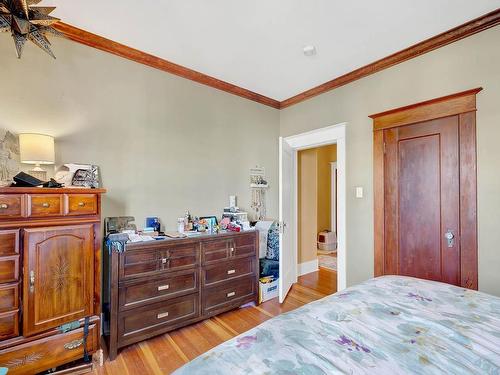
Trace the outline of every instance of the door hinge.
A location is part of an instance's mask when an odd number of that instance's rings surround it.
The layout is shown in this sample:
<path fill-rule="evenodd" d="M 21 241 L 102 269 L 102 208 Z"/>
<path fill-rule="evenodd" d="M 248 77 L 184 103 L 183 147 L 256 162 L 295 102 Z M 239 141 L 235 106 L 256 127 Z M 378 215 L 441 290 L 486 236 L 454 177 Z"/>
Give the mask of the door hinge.
<path fill-rule="evenodd" d="M 386 154 L 386 142 L 383 142 L 383 153 Z"/>

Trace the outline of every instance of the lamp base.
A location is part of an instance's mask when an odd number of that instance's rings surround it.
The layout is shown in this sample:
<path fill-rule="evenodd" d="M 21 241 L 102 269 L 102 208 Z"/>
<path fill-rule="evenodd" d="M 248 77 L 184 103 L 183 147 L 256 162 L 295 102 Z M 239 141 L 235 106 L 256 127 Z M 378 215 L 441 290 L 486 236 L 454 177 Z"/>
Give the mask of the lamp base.
<path fill-rule="evenodd" d="M 47 181 L 47 172 L 41 168 L 40 167 L 36 168 L 36 166 L 34 169 L 27 172 L 30 175 L 42 181 Z"/>

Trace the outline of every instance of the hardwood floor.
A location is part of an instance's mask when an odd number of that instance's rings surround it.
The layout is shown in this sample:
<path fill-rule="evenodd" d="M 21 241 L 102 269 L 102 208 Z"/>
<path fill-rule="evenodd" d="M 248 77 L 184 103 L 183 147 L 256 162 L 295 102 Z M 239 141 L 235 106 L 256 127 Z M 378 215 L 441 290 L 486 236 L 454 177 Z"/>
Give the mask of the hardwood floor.
<path fill-rule="evenodd" d="M 293 310 L 305 304 L 336 292 L 337 286 L 336 280 L 337 276 L 336 272 L 320 269 L 319 271 L 299 277 L 298 283 L 293 286 L 284 303 L 280 305 L 277 299 L 270 300 L 258 306 L 253 306 L 231 311 L 190 326 L 182 328 L 137 344 L 127 347 L 120 351 L 115 361 L 111 362 L 106 360 L 103 367 L 96 368 L 93 372 L 94 375 L 126 375 L 145 374 L 164 375 L 169 374 L 184 364 L 221 343 L 252 328 L 269 319 L 284 312 Z"/>

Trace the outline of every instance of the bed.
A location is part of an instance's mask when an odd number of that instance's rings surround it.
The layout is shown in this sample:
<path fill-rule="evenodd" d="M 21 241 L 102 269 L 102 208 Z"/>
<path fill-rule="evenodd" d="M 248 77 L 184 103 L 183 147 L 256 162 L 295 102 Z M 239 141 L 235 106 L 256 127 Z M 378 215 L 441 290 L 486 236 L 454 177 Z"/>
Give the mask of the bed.
<path fill-rule="evenodd" d="M 406 374 L 410 373 L 427 374 L 500 374 L 500 298 L 486 294 L 446 284 L 399 276 L 386 276 L 373 279 L 269 320 L 251 330 L 228 341 L 203 354 L 176 371 L 175 375 L 301 374 Z"/>

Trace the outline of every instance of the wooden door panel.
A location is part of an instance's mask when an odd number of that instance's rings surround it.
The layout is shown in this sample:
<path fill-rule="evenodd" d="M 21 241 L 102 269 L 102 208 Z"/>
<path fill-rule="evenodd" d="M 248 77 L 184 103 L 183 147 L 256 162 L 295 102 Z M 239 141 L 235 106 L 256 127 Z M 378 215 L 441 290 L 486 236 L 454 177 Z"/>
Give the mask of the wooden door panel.
<path fill-rule="evenodd" d="M 25 316 L 23 320 L 23 335 L 28 336 L 92 314 L 93 278 L 93 264 L 94 260 L 93 245 L 93 225 L 81 225 L 64 227 L 25 229 L 24 246 L 24 297 L 23 301 Z"/>
<path fill-rule="evenodd" d="M 441 237 L 440 210 L 440 165 L 439 161 L 440 149 L 439 135 L 429 135 L 431 136 L 404 140 L 399 143 L 399 253 L 399 274 L 404 275 L 436 280 L 441 277 L 440 241 Z"/>
<path fill-rule="evenodd" d="M 384 135 L 386 146 L 385 171 L 385 253 L 385 272 L 404 275 L 457 284 L 460 282 L 460 245 L 458 240 L 459 234 L 459 155 L 458 116 L 444 118 L 387 130 Z M 456 238 L 450 248 L 444 234 L 450 230 Z"/>

